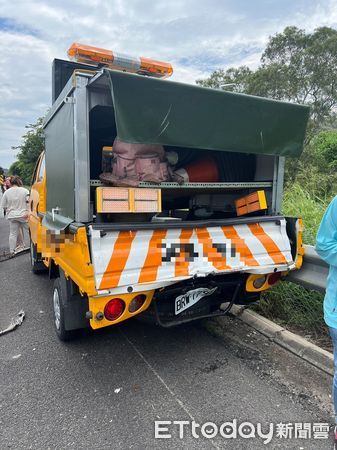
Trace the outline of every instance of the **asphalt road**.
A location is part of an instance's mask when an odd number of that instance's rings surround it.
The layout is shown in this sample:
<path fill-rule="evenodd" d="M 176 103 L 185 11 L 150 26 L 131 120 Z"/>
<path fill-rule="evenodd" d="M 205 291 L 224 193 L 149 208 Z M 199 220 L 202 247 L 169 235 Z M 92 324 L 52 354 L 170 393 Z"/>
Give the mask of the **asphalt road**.
<path fill-rule="evenodd" d="M 160 448 L 208 449 L 217 448 L 240 449 L 282 448 L 299 449 L 331 449 L 331 443 L 325 440 L 275 438 L 266 446 L 260 437 L 245 439 L 226 439 L 219 434 L 212 439 L 192 437 L 191 428 L 184 428 L 184 437 L 180 440 L 177 426 L 168 425 L 171 439 L 154 439 L 155 420 L 210 422 L 220 425 L 227 421 L 262 423 L 264 430 L 271 423 L 314 423 L 331 421 L 330 388 L 331 378 L 278 346 L 236 319 L 226 317 L 221 325 L 211 321 L 170 329 L 164 329 L 134 320 L 84 336 L 78 340 L 67 344 L 59 342 L 53 328 L 51 309 L 52 284 L 46 275 L 33 275 L 30 270 L 28 253 L 0 263 L 0 329 L 7 326 L 11 318 L 22 308 L 26 311 L 26 320 L 16 330 L 0 337 L 0 448 L 27 449 L 130 449 Z M 4 237 L 6 233 L 4 221 L 0 218 L 0 247 L 5 247 Z"/>

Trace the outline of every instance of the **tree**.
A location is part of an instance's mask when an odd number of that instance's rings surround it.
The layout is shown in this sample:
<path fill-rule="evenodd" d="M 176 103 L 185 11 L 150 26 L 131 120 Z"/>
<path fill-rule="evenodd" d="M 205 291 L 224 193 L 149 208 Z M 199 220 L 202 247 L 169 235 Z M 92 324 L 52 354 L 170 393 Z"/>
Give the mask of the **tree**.
<path fill-rule="evenodd" d="M 16 161 L 12 163 L 8 171 L 8 174 L 11 175 L 17 175 L 21 177 L 22 177 L 20 163 L 19 161 Z"/>
<path fill-rule="evenodd" d="M 226 70 L 220 69 L 213 72 L 210 77 L 204 80 L 196 80 L 196 83 L 205 87 L 215 88 L 229 90 L 235 92 L 243 92 L 248 93 L 249 89 L 248 85 L 250 80 L 253 73 L 247 66 L 241 66 L 237 68 L 230 68 Z"/>
<path fill-rule="evenodd" d="M 42 126 L 43 118 L 39 118 L 35 124 L 30 124 L 26 126 L 28 130 L 26 134 L 22 137 L 22 141 L 21 145 L 12 148 L 19 151 L 17 154 L 17 160 L 11 166 L 9 170 L 9 174 L 16 174 L 21 177 L 25 185 L 30 185 L 32 176 L 38 157 L 44 149 L 44 134 Z"/>
<path fill-rule="evenodd" d="M 309 105 L 311 109 L 311 129 L 315 130 L 330 120 L 337 105 L 337 31 L 328 27 L 317 28 L 313 33 L 308 33 L 296 27 L 286 27 L 284 31 L 271 37 L 261 57 L 261 65 L 254 71 L 244 66 L 225 70 L 221 69 L 216 71 L 206 80 L 197 80 L 197 84 L 204 86 L 220 88 L 229 83 L 236 83 L 230 90 L 239 92 Z"/>
<path fill-rule="evenodd" d="M 319 168 L 320 172 L 325 173 L 332 175 L 336 173 L 337 165 L 337 132 L 335 131 L 323 130 L 316 135 L 313 139 L 312 144 L 312 150 L 310 153 L 312 159 L 314 159 L 314 164 Z"/>
<path fill-rule="evenodd" d="M 265 70 L 272 66 L 278 69 L 275 74 L 275 78 L 279 83 L 282 99 L 293 101 L 311 106 L 311 117 L 316 125 L 322 124 L 330 115 L 337 103 L 337 31 L 328 27 L 320 27 L 312 33 L 307 33 L 295 27 L 287 27 L 283 33 L 277 34 L 271 38 L 262 56 L 262 65 L 261 70 Z M 268 90 L 271 95 L 273 90 Z"/>

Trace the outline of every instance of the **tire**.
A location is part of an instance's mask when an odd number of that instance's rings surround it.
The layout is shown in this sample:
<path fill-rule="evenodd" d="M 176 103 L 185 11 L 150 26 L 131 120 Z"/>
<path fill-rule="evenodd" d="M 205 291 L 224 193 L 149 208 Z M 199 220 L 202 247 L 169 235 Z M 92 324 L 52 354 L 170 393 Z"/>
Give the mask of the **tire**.
<path fill-rule="evenodd" d="M 53 308 L 53 316 L 55 329 L 58 337 L 61 341 L 68 341 L 74 339 L 77 335 L 77 330 L 65 330 L 65 316 L 66 312 L 65 305 L 68 300 L 65 296 L 62 286 L 60 278 L 56 278 L 54 282 L 53 294 L 52 298 Z"/>
<path fill-rule="evenodd" d="M 31 269 L 34 274 L 44 273 L 48 271 L 47 267 L 46 267 L 42 261 L 41 256 L 37 251 L 36 245 L 30 240 L 30 253 Z"/>

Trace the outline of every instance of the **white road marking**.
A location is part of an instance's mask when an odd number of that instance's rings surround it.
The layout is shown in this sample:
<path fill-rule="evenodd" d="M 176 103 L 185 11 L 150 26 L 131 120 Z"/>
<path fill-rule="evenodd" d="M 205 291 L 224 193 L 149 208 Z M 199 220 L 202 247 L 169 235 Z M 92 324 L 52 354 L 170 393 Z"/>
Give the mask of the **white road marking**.
<path fill-rule="evenodd" d="M 142 360 L 148 368 L 156 377 L 169 393 L 172 397 L 185 412 L 191 420 L 196 422 L 196 420 L 192 414 L 189 411 L 182 401 L 172 390 L 165 381 L 150 363 L 134 344 L 123 331 L 119 330 L 120 334 L 124 337 L 129 344 Z M 211 439 L 210 441 L 211 445 L 218 450 L 220 449 Z"/>

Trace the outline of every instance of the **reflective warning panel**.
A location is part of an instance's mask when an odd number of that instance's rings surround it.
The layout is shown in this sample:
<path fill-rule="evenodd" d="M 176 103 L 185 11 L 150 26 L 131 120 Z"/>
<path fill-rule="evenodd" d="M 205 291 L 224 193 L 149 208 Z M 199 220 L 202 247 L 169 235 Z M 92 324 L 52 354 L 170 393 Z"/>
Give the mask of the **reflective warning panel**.
<path fill-rule="evenodd" d="M 167 229 L 101 232 L 91 228 L 91 252 L 95 275 L 96 289 L 101 290 L 109 290 L 115 293 L 126 293 L 129 286 L 142 290 L 159 288 L 181 280 L 198 276 L 203 277 L 213 273 L 220 273 L 240 271 L 255 273 L 270 273 L 276 268 L 280 270 L 286 270 L 294 265 L 291 253 L 290 244 L 286 231 L 286 223 L 283 219 L 276 221 L 203 228 Z"/>

